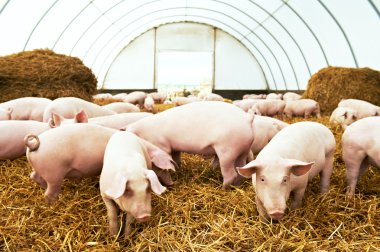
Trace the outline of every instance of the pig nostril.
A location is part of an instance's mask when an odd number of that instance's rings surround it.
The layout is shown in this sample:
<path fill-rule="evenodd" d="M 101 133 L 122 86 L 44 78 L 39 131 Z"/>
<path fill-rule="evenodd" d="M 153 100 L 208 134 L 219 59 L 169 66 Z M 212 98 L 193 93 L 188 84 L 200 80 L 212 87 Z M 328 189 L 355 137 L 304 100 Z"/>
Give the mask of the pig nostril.
<path fill-rule="evenodd" d="M 146 216 L 137 217 L 135 218 L 137 222 L 144 222 L 149 221 L 149 220 L 151 216 L 149 215 L 144 215 Z"/>
<path fill-rule="evenodd" d="M 271 219 L 275 220 L 279 220 L 283 218 L 284 214 L 284 212 L 280 211 L 273 211 L 275 212 L 268 213 L 271 218 Z"/>

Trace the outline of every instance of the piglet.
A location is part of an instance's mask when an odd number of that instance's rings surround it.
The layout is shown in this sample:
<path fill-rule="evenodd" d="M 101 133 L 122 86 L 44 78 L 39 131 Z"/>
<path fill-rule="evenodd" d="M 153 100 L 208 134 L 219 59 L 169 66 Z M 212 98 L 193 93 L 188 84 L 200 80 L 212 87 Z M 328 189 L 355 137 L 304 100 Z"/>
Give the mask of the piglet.
<path fill-rule="evenodd" d="M 37 97 L 22 97 L 5 102 L 1 103 L 0 107 L 6 110 L 11 109 L 11 120 L 34 120 L 42 122 L 43 120 L 43 114 L 46 107 L 52 102 L 50 99 Z"/>
<path fill-rule="evenodd" d="M 314 115 L 319 118 L 321 117 L 320 111 L 320 107 L 318 102 L 312 99 L 301 99 L 299 100 L 294 100 L 286 101 L 286 105 L 284 111 L 284 115 L 285 113 L 286 117 L 292 118 L 292 116 L 296 116 L 301 117 L 308 118 L 312 115 Z"/>
<path fill-rule="evenodd" d="M 356 186 L 362 174 L 364 174 L 370 164 L 380 170 L 380 117 L 366 117 L 355 122 L 348 126 L 342 136 L 342 154 L 346 167 L 347 195 L 350 199 L 354 195 Z"/>
<path fill-rule="evenodd" d="M 239 173 L 247 178 L 252 177 L 253 185 L 256 191 L 256 203 L 260 218 L 266 222 L 270 219 L 279 220 L 284 216 L 286 208 L 286 203 L 292 192 L 291 210 L 302 206 L 302 201 L 308 182 L 319 173 L 321 177 L 321 192 L 325 193 L 329 190 L 330 178 L 333 168 L 333 158 L 335 147 L 335 140 L 334 136 L 330 130 L 322 124 L 314 122 L 299 122 L 287 126 L 274 136 L 271 140 L 258 155 L 256 159 L 244 166 L 237 168 Z"/>
<path fill-rule="evenodd" d="M 358 119 L 357 112 L 354 110 L 350 108 L 346 107 L 337 107 L 332 113 L 329 120 L 331 124 L 337 124 L 341 126 L 344 129 L 349 125 L 356 121 Z"/>
<path fill-rule="evenodd" d="M 380 107 L 366 101 L 358 99 L 344 99 L 339 102 L 338 107 L 343 107 L 350 108 L 356 111 L 358 119 L 360 119 L 366 117 L 375 116 L 379 116 L 380 114 Z"/>
<path fill-rule="evenodd" d="M 93 117 L 117 114 L 113 111 L 102 107 L 98 105 L 91 102 L 86 101 L 82 99 L 74 97 L 61 97 L 63 98 L 58 98 L 52 101 L 45 109 L 43 117 L 43 121 L 46 122 L 51 118 L 53 113 L 59 114 L 65 118 L 73 118 L 79 111 L 84 110 L 89 118 Z"/>
<path fill-rule="evenodd" d="M 45 195 L 45 199 L 47 203 L 51 204 L 56 201 L 64 178 L 79 178 L 95 176 L 100 174 L 103 164 L 104 150 L 109 139 L 117 130 L 112 129 L 96 125 L 84 123 L 70 124 L 46 131 L 39 135 L 27 135 L 25 138 L 25 144 L 27 148 L 26 156 L 33 169 L 31 178 L 37 182 L 44 188 L 46 188 Z"/>
<path fill-rule="evenodd" d="M 273 116 L 278 115 L 280 119 L 281 118 L 282 118 L 285 106 L 285 102 L 283 100 L 277 99 L 268 99 L 264 100 L 260 100 L 253 105 L 252 106 L 248 111 L 250 113 L 257 115 L 269 116 Z"/>
<path fill-rule="evenodd" d="M 147 96 L 144 101 L 144 107 L 148 112 L 152 112 L 153 110 L 154 105 L 155 103 L 154 99 L 150 96 Z"/>
<path fill-rule="evenodd" d="M 109 224 L 109 230 L 111 235 L 117 235 L 119 228 L 117 215 L 118 216 L 119 209 L 127 213 L 125 225 L 125 236 L 128 236 L 132 230 L 130 226 L 134 219 L 141 223 L 149 220 L 151 216 L 151 191 L 160 196 L 167 188 L 161 185 L 155 172 L 151 169 L 153 164 L 163 169 L 175 169 L 171 157 L 166 153 L 129 132 L 116 132 L 110 139 L 105 149 L 103 169 L 101 173 L 99 182 L 101 195 L 107 209 Z"/>
<path fill-rule="evenodd" d="M 135 105 L 130 103 L 124 102 L 115 102 L 105 105 L 103 105 L 102 108 L 105 108 L 115 112 L 116 113 L 123 113 L 136 112 L 140 112 L 140 109 Z"/>

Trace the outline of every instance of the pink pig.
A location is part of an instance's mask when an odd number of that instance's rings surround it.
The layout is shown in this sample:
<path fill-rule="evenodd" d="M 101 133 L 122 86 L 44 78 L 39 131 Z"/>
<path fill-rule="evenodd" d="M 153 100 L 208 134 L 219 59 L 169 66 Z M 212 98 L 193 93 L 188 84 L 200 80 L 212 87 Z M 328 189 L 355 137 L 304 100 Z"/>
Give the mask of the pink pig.
<path fill-rule="evenodd" d="M 0 159 L 10 159 L 12 160 L 23 156 L 26 152 L 26 148 L 24 143 L 24 139 L 26 135 L 31 134 L 37 135 L 51 128 L 49 123 L 45 123 L 31 120 L 10 120 L 6 121 L 0 121 L 0 132 L 3 132 L 0 136 Z"/>
<path fill-rule="evenodd" d="M 248 111 L 250 113 L 257 115 L 269 116 L 273 116 L 278 115 L 280 119 L 281 117 L 282 119 L 284 109 L 285 107 L 285 103 L 283 100 L 275 99 L 269 99 L 264 100 L 260 100 L 253 105 Z"/>
<path fill-rule="evenodd" d="M 46 98 L 32 97 L 22 97 L 24 98 L 19 98 L 8 101 L 0 104 L 0 107 L 6 110 L 10 108 L 11 110 L 11 120 L 34 120 L 42 122 L 43 118 L 43 114 L 45 109 L 52 101 Z"/>
<path fill-rule="evenodd" d="M 52 113 L 59 114 L 65 118 L 73 118 L 79 111 L 84 110 L 89 118 L 93 117 L 109 115 L 116 114 L 115 112 L 100 106 L 91 102 L 86 101 L 82 99 L 74 97 L 61 97 L 63 98 L 58 98 L 52 101 L 45 109 L 43 117 L 43 121 L 46 122 L 52 117 Z"/>
<path fill-rule="evenodd" d="M 346 107 L 337 107 L 332 113 L 329 120 L 331 124 L 338 124 L 344 129 L 349 125 L 356 121 L 358 119 L 357 112 L 354 110 L 350 108 Z"/>
<path fill-rule="evenodd" d="M 285 215 L 286 203 L 292 192 L 291 210 L 302 206 L 302 201 L 308 182 L 319 173 L 321 177 L 321 192 L 325 193 L 329 190 L 330 178 L 333 168 L 333 158 L 335 147 L 335 140 L 334 136 L 329 129 L 320 123 L 312 122 L 299 122 L 287 126 L 274 136 L 271 140 L 258 155 L 256 159 L 252 161 L 243 167 L 237 168 L 239 173 L 247 178 L 252 177 L 252 181 L 256 191 L 256 203 L 260 218 L 263 220 L 279 220 Z"/>
<path fill-rule="evenodd" d="M 124 102 L 132 103 L 133 104 L 138 105 L 139 108 L 143 108 L 145 97 L 146 99 L 147 94 L 145 92 L 141 91 L 134 91 L 125 96 L 123 99 Z"/>
<path fill-rule="evenodd" d="M 365 117 L 376 116 L 380 115 L 380 107 L 366 101 L 357 99 L 344 99 L 339 102 L 338 107 L 344 107 L 353 109 L 356 113 L 358 119 L 364 118 Z"/>
<path fill-rule="evenodd" d="M 319 118 L 321 117 L 319 104 L 315 100 L 309 99 L 301 99 L 299 100 L 294 100 L 286 101 L 286 105 L 284 110 L 284 114 L 288 117 L 290 118 L 293 116 L 298 116 L 306 118 L 311 117 L 309 116 L 314 115 Z"/>
<path fill-rule="evenodd" d="M 11 120 L 12 118 L 11 119 L 12 108 L 6 108 L 8 109 L 0 108 L 0 121 L 7 120 Z"/>
<path fill-rule="evenodd" d="M 153 111 L 153 107 L 155 103 L 154 99 L 150 96 L 147 96 L 144 101 L 144 107 L 148 112 L 152 112 Z"/>
<path fill-rule="evenodd" d="M 369 165 L 373 166 L 380 169 L 380 117 L 366 117 L 355 122 L 348 126 L 342 136 L 342 154 L 346 167 L 347 195 L 351 198 L 354 194 L 357 183 L 360 178 L 366 171 Z"/>
<path fill-rule="evenodd" d="M 161 185 L 155 172 L 151 170 L 153 162 L 158 168 L 175 170 L 171 156 L 154 146 L 141 139 L 132 133 L 128 132 L 116 132 L 110 139 L 105 149 L 103 169 L 101 173 L 99 182 L 101 195 L 107 209 L 109 224 L 109 230 L 111 235 L 116 235 L 119 229 L 118 220 L 119 208 L 128 214 L 125 223 L 125 236 L 128 236 L 132 230 L 130 226 L 134 219 L 141 223 L 149 220 L 151 215 L 151 191 L 158 195 L 162 194 L 167 189 Z"/>
<path fill-rule="evenodd" d="M 57 198 L 64 178 L 80 178 L 100 175 L 102 167 L 105 147 L 111 135 L 117 132 L 116 130 L 96 125 L 83 123 L 77 124 L 70 124 L 52 129 L 44 132 L 38 136 L 34 135 L 29 135 L 25 137 L 25 144 L 28 148 L 26 154 L 29 162 L 33 169 L 31 178 L 40 184 L 43 188 L 47 188 L 45 192 L 45 199 L 50 204 L 54 202 Z"/>
<path fill-rule="evenodd" d="M 135 105 L 130 103 L 124 102 L 116 102 L 105 105 L 102 106 L 102 107 L 115 112 L 116 113 L 123 113 L 136 112 L 140 112 L 140 109 Z"/>
<path fill-rule="evenodd" d="M 253 116 L 246 113 L 232 104 L 216 101 L 200 101 L 169 109 L 149 117 L 144 118 L 128 126 L 127 130 L 156 145 L 163 150 L 168 153 L 176 156 L 176 161 L 178 161 L 178 153 L 185 152 L 194 154 L 211 155 L 217 155 L 219 159 L 223 178 L 223 188 L 233 184 L 239 184 L 241 181 L 235 169 L 236 166 L 240 166 L 245 164 L 253 139 L 252 124 Z"/>

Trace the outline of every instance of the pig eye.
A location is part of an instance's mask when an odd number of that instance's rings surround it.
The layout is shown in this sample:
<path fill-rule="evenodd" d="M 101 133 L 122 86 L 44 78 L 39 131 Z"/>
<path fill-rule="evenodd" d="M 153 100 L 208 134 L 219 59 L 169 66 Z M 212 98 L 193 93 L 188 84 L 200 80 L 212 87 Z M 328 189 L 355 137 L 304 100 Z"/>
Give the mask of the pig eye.
<path fill-rule="evenodd" d="M 287 183 L 289 179 L 286 175 L 283 179 L 283 183 Z"/>
<path fill-rule="evenodd" d="M 265 178 L 262 176 L 261 178 L 260 176 L 260 181 L 263 182 L 265 182 Z"/>

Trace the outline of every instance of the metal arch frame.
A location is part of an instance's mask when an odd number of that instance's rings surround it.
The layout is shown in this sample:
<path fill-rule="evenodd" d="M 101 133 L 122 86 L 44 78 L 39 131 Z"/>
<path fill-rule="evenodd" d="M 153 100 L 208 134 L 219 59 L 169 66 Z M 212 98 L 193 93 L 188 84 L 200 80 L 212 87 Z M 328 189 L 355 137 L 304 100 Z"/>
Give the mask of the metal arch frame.
<path fill-rule="evenodd" d="M 249 0 L 249 2 L 255 5 L 259 8 L 265 12 L 274 20 L 280 25 L 293 41 L 299 50 L 301 54 L 307 68 L 310 76 L 311 76 L 311 71 L 307 60 L 306 59 L 305 55 L 304 55 L 303 51 L 300 46 L 295 39 L 288 30 L 274 15 L 274 14 L 269 12 L 260 5 L 255 2 L 254 2 L 251 0 Z M 262 26 L 263 22 L 262 22 L 258 25 Z"/>
<path fill-rule="evenodd" d="M 373 2 L 372 0 L 368 0 L 369 3 L 377 14 L 380 19 L 380 11 L 379 10 Z"/>
<path fill-rule="evenodd" d="M 93 4 L 94 0 L 90 0 L 87 5 L 84 6 L 77 14 L 68 24 L 63 30 L 56 40 L 52 47 L 53 51 L 55 47 L 63 35 L 66 31 L 71 25 L 79 16 L 80 15 L 92 4 Z"/>
<path fill-rule="evenodd" d="M 267 65 L 269 70 L 270 70 L 274 85 L 276 85 L 275 86 L 277 90 L 277 85 L 273 75 L 273 73 L 266 59 L 262 54 L 257 48 L 250 40 L 249 42 L 260 54 L 263 58 Z M 230 26 L 216 19 L 210 19 L 217 22 L 222 24 L 227 27 L 239 34 L 243 36 L 243 34 Z M 171 15 L 173 16 L 169 16 L 161 17 L 154 20 L 162 19 L 170 17 L 183 16 L 187 17 L 188 15 Z M 153 21 L 149 21 L 140 26 L 135 29 L 130 33 L 127 36 L 129 35 L 143 26 L 147 24 L 152 22 Z M 102 52 L 108 43 L 106 43 L 100 50 L 100 51 L 95 58 L 94 63 L 101 52 Z M 141 19 L 140 18 L 140 17 L 129 23 L 130 24 L 135 22 Z M 272 54 L 275 60 L 278 62 L 275 55 L 274 56 L 272 52 L 271 51 L 267 46 L 268 49 Z M 204 16 L 197 16 L 205 19 L 209 19 L 211 18 Z M 251 52 L 252 56 L 257 60 L 257 58 L 252 54 L 251 50 L 247 48 L 248 51 Z M 112 36 L 108 41 L 111 41 L 116 36 Z M 263 70 L 261 66 L 260 67 L 265 77 L 265 73 Z M 186 8 L 184 7 L 176 7 L 173 9 L 182 8 Z M 278 64 L 280 71 L 282 71 L 281 66 Z M 169 9 L 164 9 L 162 10 L 158 10 L 161 11 L 165 11 Z M 121 41 L 123 41 L 124 40 L 126 36 L 125 35 Z M 115 50 L 116 46 L 111 51 Z M 105 58 L 108 59 L 109 55 Z M 189 15 L 191 16 L 195 16 L 197 15 Z M 116 45 L 118 45 L 122 42 L 120 42 Z M 157 10 L 153 12 L 158 12 Z M 264 42 L 262 43 L 266 46 Z M 224 29 L 218 28 L 222 30 Z M 267 83 L 267 87 L 269 87 L 268 85 Z M 149 16 L 147 15 L 146 15 L 144 16 Z M 101 69 L 103 68 L 102 66 Z"/>
<path fill-rule="evenodd" d="M 206 19 L 210 19 L 209 17 L 201 16 L 190 15 L 186 14 L 187 15 L 174 15 L 157 18 L 148 22 L 147 22 L 133 30 L 132 32 L 125 36 L 124 37 L 121 41 L 122 41 L 132 33 L 149 23 L 151 23 L 158 20 L 166 18 L 177 17 L 197 17 Z M 264 76 L 264 78 L 267 90 L 269 90 L 269 86 L 265 72 L 262 67 L 259 61 L 255 56 L 251 50 L 246 47 L 243 43 L 237 39 L 248 51 L 256 61 L 258 64 Z M 257 51 L 261 56 L 265 62 L 268 68 L 275 86 L 277 90 L 277 87 L 276 82 L 274 78 L 273 73 L 266 59 L 262 54 L 255 46 L 252 42 L 248 41 Z M 192 21 L 191 20 L 190 22 L 195 23 L 199 23 L 215 27 L 225 32 L 236 39 L 235 37 L 226 31 L 220 28 L 210 24 Z M 235 29 L 218 20 L 214 19 L 211 19 L 226 26 L 230 28 L 237 33 L 241 35 L 243 35 Z M 109 67 L 105 75 L 106 77 L 108 74 L 109 70 L 113 63 L 121 52 L 125 47 L 117 54 L 117 55 L 114 59 L 109 65 Z M 158 26 L 164 25 L 170 23 L 189 22 L 189 21 L 185 20 L 181 20 L 177 21 L 163 23 Z M 118 46 L 121 42 L 120 42 L 112 49 L 111 49 L 110 53 L 106 56 L 105 61 L 109 58 L 111 54 Z M 151 28 L 139 34 L 141 35 L 153 28 Z M 104 64 L 102 64 L 100 68 L 100 72 L 103 68 Z M 103 87 L 105 83 L 103 83 L 101 87 Z"/>
<path fill-rule="evenodd" d="M 280 47 L 284 53 L 289 62 L 293 72 L 296 82 L 298 89 L 300 89 L 299 86 L 299 82 L 293 65 L 291 60 L 290 59 L 288 54 L 285 49 L 282 45 L 272 33 L 264 26 L 254 18 L 250 15 L 244 11 L 241 10 L 230 4 L 216 0 L 209 0 L 212 1 L 217 2 L 228 6 L 242 13 L 258 24 L 258 26 L 263 28 L 274 40 Z M 307 67 L 309 71 L 309 69 L 308 65 L 305 59 L 302 51 L 299 47 L 297 43 L 295 42 L 296 45 L 300 51 L 305 61 Z M 258 5 L 254 4 L 261 9 L 262 9 L 269 15 L 273 18 L 275 18 L 274 17 L 258 4 L 256 4 Z M 242 39 L 246 39 L 247 36 L 251 34 L 256 34 L 253 30 L 249 29 L 251 33 L 246 34 Z M 291 38 L 292 37 L 286 29 L 285 30 Z M 284 82 L 286 89 L 288 89 L 287 86 L 286 82 Z"/>
<path fill-rule="evenodd" d="M 7 1 L 3 6 L 0 11 L 0 16 L 1 14 L 6 7 L 10 1 L 11 0 L 7 0 Z"/>
<path fill-rule="evenodd" d="M 123 0 L 119 1 L 119 2 L 115 4 L 100 15 L 91 23 L 79 37 L 74 45 L 71 49 L 70 51 L 70 55 L 71 55 L 74 49 L 77 45 L 79 42 L 83 37 L 97 21 L 103 16 L 104 16 L 104 14 L 108 12 L 114 8 L 118 5 L 126 1 L 124 0 Z"/>
<path fill-rule="evenodd" d="M 321 0 L 318 0 L 318 1 L 320 4 L 326 11 L 331 17 L 337 25 L 338 26 L 346 41 L 348 45 L 350 50 L 356 67 L 358 67 L 358 63 L 354 52 L 350 42 L 343 28 L 339 22 L 329 9 L 327 7 Z"/>
<path fill-rule="evenodd" d="M 201 9 L 203 10 L 215 12 L 226 16 L 230 18 L 244 27 L 248 30 L 250 30 L 248 27 L 237 20 L 231 17 L 224 14 L 224 13 L 208 9 L 195 7 L 172 7 L 174 8 L 169 8 L 160 10 L 156 10 L 144 15 L 143 17 L 148 16 L 153 13 L 161 11 L 164 11 L 176 9 Z M 253 33 L 264 45 L 272 55 L 274 58 L 278 66 L 283 78 L 284 83 L 286 83 L 281 66 L 278 61 L 277 58 L 271 50 L 260 37 Z M 128 24 L 129 25 L 141 19 L 141 16 Z M 226 26 L 231 28 L 232 27 L 218 20 L 214 20 L 225 25 Z M 113 36 L 107 41 L 111 41 L 115 36 Z M 94 61 L 96 60 L 100 53 L 98 53 Z M 244 35 L 240 32 L 236 32 L 239 34 L 243 36 Z M 202 16 L 201 17 L 203 18 L 210 19 L 210 18 Z M 274 81 L 275 86 L 277 90 L 277 87 L 276 82 Z M 101 52 L 104 48 L 105 46 L 99 51 Z M 250 43 L 257 49 L 251 42 Z M 236 30 L 232 28 L 232 30 Z M 98 37 L 99 38 L 102 34 Z M 181 15 L 176 15 L 179 16 Z M 269 63 L 268 66 L 269 68 Z"/>
<path fill-rule="evenodd" d="M 285 5 L 296 15 L 307 28 L 315 39 L 319 46 L 326 62 L 326 65 L 330 65 L 326 54 L 324 49 L 321 43 L 315 33 L 307 23 L 295 9 L 290 5 L 289 5 L 287 1 L 283 0 L 282 0 Z"/>
<path fill-rule="evenodd" d="M 34 33 L 34 32 L 39 25 L 46 16 L 50 11 L 56 4 L 59 0 L 55 0 L 55 1 L 45 12 L 41 17 L 34 27 L 29 35 L 27 40 L 23 48 L 23 50 L 24 52 L 31 38 Z"/>

